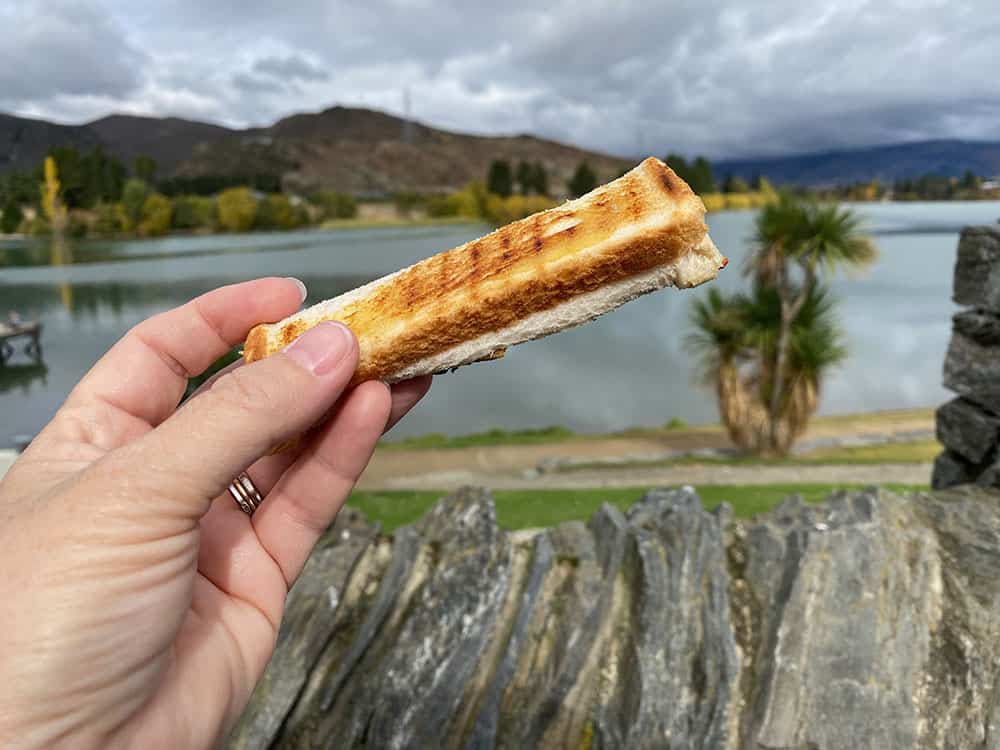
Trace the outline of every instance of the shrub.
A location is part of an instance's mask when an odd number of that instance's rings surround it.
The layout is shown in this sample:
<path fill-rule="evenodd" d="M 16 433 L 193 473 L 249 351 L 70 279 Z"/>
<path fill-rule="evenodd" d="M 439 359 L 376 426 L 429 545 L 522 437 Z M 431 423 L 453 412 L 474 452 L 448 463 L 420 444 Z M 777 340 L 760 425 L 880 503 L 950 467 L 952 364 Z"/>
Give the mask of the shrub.
<path fill-rule="evenodd" d="M 248 231 L 254 224 L 258 208 L 257 201 L 249 188 L 241 187 L 224 190 L 218 197 L 218 212 L 220 225 L 227 231 L 240 232 Z"/>
<path fill-rule="evenodd" d="M 142 208 L 142 217 L 139 226 L 139 233 L 143 236 L 161 236 L 167 234 L 170 228 L 173 209 L 173 205 L 169 198 L 157 192 L 147 197 Z"/>
<path fill-rule="evenodd" d="M 752 208 L 755 205 L 751 194 L 747 193 L 730 193 L 725 196 L 727 208 L 737 210 Z"/>
<path fill-rule="evenodd" d="M 473 218 L 485 218 L 487 214 L 487 203 L 489 195 L 483 183 L 474 181 L 450 197 L 455 202 L 457 209 L 457 215 Z"/>
<path fill-rule="evenodd" d="M 98 203 L 94 210 L 90 228 L 90 232 L 100 235 L 116 235 L 125 230 L 127 220 L 121 204 L 115 203 Z"/>
<path fill-rule="evenodd" d="M 69 213 L 66 229 L 66 236 L 79 239 L 85 237 L 88 233 L 89 228 L 86 213 L 75 211 Z"/>
<path fill-rule="evenodd" d="M 400 216 L 407 217 L 415 210 L 421 206 L 424 202 L 422 196 L 418 193 L 411 191 L 402 191 L 394 194 L 393 199 L 394 204 Z"/>
<path fill-rule="evenodd" d="M 299 202 L 294 207 L 296 225 L 301 226 L 309 225 L 314 223 L 314 211 L 310 211 L 309 206 L 304 202 Z"/>
<path fill-rule="evenodd" d="M 122 196 L 122 206 L 126 220 L 126 229 L 130 231 L 136 230 L 141 222 L 143 209 L 148 193 L 148 186 L 144 181 L 137 179 L 130 179 L 125 184 Z"/>
<path fill-rule="evenodd" d="M 709 193 L 699 196 L 701 197 L 707 211 L 711 212 L 723 210 L 725 209 L 727 205 L 726 196 L 720 193 Z"/>
<path fill-rule="evenodd" d="M 502 198 L 496 195 L 490 195 L 486 204 L 486 211 L 484 217 L 489 221 L 498 225 L 506 224 L 552 207 L 554 202 L 542 196 L 533 196 L 513 195 L 507 198 Z"/>
<path fill-rule="evenodd" d="M 48 220 L 39 212 L 34 218 L 27 222 L 26 232 L 33 236 L 48 236 L 52 234 L 52 229 Z"/>
<path fill-rule="evenodd" d="M 267 229 L 289 229 L 296 225 L 295 211 L 288 198 L 282 194 L 273 194 L 265 197 L 258 205 L 256 220 L 256 227 Z"/>
<path fill-rule="evenodd" d="M 215 201 L 211 198 L 199 196 L 186 195 L 175 198 L 172 220 L 173 226 L 178 229 L 187 229 L 210 228 L 217 223 L 217 209 Z"/>
<path fill-rule="evenodd" d="M 321 209 L 321 219 L 348 219 L 356 217 L 358 211 L 357 202 L 354 196 L 350 194 L 331 190 L 324 190 L 311 195 L 309 201 Z"/>
<path fill-rule="evenodd" d="M 426 206 L 427 216 L 434 218 L 454 217 L 460 215 L 461 205 L 456 193 L 447 195 L 435 195 L 428 198 Z"/>

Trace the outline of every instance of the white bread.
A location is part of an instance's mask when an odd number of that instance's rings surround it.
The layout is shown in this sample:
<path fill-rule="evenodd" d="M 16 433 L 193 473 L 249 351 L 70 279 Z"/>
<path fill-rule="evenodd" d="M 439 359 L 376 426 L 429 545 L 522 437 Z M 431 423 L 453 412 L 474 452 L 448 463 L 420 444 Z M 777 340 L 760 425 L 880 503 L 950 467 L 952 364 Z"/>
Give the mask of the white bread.
<path fill-rule="evenodd" d="M 389 383 L 502 356 L 508 347 L 584 323 L 639 296 L 669 286 L 689 288 L 714 279 L 727 262 L 708 237 L 702 201 L 661 161 L 649 158 L 626 175 L 578 199 L 504 227 L 480 239 L 432 257 L 275 323 L 257 326 L 248 336 L 243 355 L 252 362 L 281 349 L 310 327 L 328 319 L 344 322 L 359 336 L 360 365 L 352 383 L 376 378 Z"/>

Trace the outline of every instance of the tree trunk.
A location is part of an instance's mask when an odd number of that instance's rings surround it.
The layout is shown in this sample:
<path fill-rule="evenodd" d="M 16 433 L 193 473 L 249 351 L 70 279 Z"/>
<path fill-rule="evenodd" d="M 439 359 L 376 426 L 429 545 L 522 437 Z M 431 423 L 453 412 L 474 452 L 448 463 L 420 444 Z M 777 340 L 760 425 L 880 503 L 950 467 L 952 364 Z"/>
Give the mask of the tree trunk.
<path fill-rule="evenodd" d="M 780 439 L 780 424 L 782 408 L 782 395 L 785 388 L 785 374 L 791 337 L 792 326 L 805 304 L 815 282 L 815 272 L 811 266 L 803 265 L 804 281 L 796 298 L 792 301 L 789 286 L 784 283 L 778 289 L 781 300 L 781 323 L 778 340 L 770 401 L 768 411 L 770 425 L 769 436 L 769 451 L 783 456 L 791 446 Z"/>
<path fill-rule="evenodd" d="M 775 364 L 773 374 L 771 395 L 768 413 L 769 419 L 769 450 L 779 454 L 783 453 L 779 436 L 779 430 L 781 414 L 781 405 L 785 371 L 793 317 L 791 307 L 785 295 L 782 293 L 781 312 L 781 324 L 778 338 Z"/>

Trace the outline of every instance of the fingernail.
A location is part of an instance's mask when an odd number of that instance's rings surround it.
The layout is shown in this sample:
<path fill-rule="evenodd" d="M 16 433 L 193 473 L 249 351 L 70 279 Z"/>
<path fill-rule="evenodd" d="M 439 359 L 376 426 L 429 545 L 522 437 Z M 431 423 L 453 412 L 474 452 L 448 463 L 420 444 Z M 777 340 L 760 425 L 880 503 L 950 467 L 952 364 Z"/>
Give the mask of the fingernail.
<path fill-rule="evenodd" d="M 307 331 L 283 350 L 285 354 L 306 369 L 316 375 L 326 374 L 336 366 L 349 352 L 354 345 L 353 335 L 344 325 L 334 322 L 323 322 Z"/>
<path fill-rule="evenodd" d="M 295 283 L 299 287 L 300 293 L 300 302 L 304 302 L 307 296 L 307 289 L 303 281 L 297 278 L 293 277 L 285 277 L 289 280 Z"/>

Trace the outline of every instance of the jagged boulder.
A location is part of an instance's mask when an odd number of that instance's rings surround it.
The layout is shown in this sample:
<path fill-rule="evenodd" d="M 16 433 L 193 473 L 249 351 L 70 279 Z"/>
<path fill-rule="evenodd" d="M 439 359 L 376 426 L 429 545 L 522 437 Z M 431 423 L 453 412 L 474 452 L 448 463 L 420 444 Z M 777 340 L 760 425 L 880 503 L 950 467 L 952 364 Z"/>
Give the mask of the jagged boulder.
<path fill-rule="evenodd" d="M 347 510 L 326 535 L 291 593 L 275 656 L 227 746 L 233 748 L 761 748 L 1000 748 L 1000 521 L 1000 494 L 978 487 L 902 498 L 876 490 L 834 496 L 819 506 L 793 498 L 753 521 L 733 521 L 725 504 L 709 514 L 692 489 L 649 492 L 625 514 L 606 504 L 589 520 L 532 532 L 507 532 L 497 527 L 491 495 L 484 490 L 465 489 L 443 500 L 419 522 L 388 537 Z"/>

